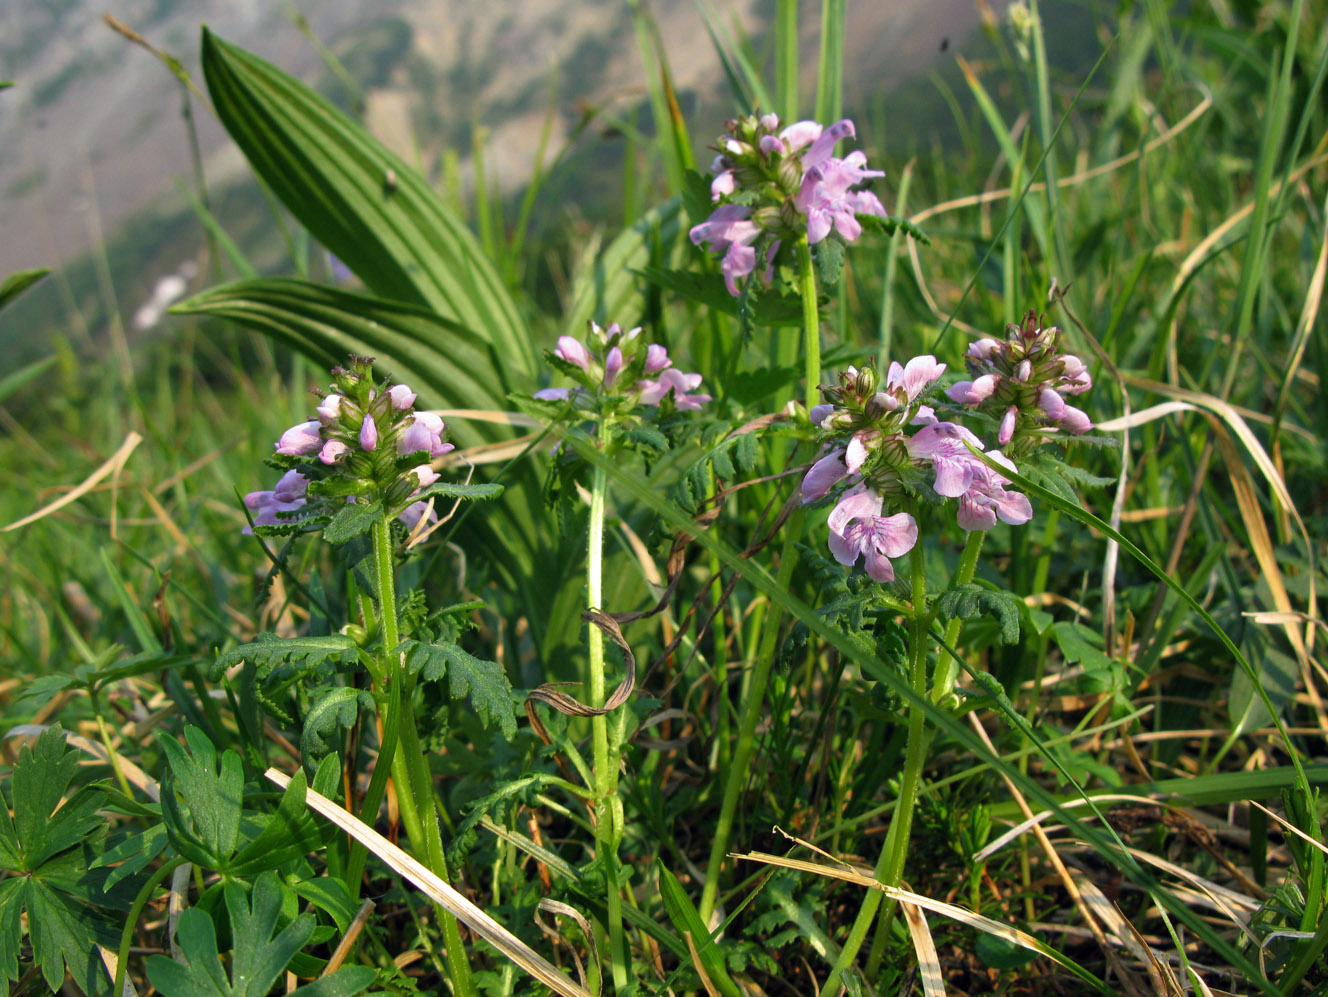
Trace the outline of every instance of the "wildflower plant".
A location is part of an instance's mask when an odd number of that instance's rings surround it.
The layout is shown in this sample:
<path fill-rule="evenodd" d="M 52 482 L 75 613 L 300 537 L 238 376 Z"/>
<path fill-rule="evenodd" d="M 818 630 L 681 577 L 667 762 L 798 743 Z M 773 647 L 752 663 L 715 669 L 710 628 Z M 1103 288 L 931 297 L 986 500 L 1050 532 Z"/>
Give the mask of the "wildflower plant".
<path fill-rule="evenodd" d="M 252 519 L 244 531 L 262 537 L 319 533 L 329 543 L 348 546 L 351 564 L 365 585 L 358 601 L 364 615 L 327 638 L 268 638 L 232 649 L 218 659 L 216 670 L 245 665 L 265 684 L 284 662 L 279 681 L 290 684 L 292 666 L 308 680 L 313 665 L 340 658 L 343 667 L 364 667 L 370 683 L 369 705 L 378 712 L 384 734 L 379 754 L 387 763 L 376 765 L 359 810 L 371 822 L 383 801 L 389 772 L 395 784 L 397 805 L 413 848 L 432 871 L 447 880 L 448 869 L 434 805 L 432 782 L 412 699 L 421 681 L 449 680 L 453 696 L 468 695 L 483 721 L 497 723 L 508 737 L 515 733 L 511 687 L 500 665 L 476 659 L 457 646 L 456 610 L 428 614 L 414 592 L 398 596 L 396 578 L 399 562 L 439 519 L 435 499 L 491 499 L 503 490 L 497 484 L 473 485 L 442 481 L 432 462 L 452 451 L 443 421 L 436 414 L 416 409 L 417 394 L 408 386 L 375 379 L 372 358 L 352 356 L 346 366 L 333 368 L 330 390 L 320 391 L 315 417 L 289 428 L 277 439 L 269 464 L 284 472 L 273 489 L 248 493 L 243 502 Z M 316 759 L 326 752 L 325 736 L 357 711 L 358 696 L 335 684 L 313 706 L 302 742 L 307 758 Z M 468 991 L 469 972 L 455 918 L 439 907 L 452 983 Z M 365 852 L 358 849 L 349 882 L 358 882 Z"/>

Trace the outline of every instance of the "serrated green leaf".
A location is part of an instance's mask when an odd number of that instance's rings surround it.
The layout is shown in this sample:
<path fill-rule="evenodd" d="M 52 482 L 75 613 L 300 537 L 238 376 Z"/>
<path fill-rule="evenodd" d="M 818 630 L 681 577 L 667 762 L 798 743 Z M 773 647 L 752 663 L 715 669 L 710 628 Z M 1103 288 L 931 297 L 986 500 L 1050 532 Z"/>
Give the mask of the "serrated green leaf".
<path fill-rule="evenodd" d="M 435 681 L 447 677 L 452 698 L 469 698 L 476 714 L 485 726 L 497 722 L 505 738 L 512 739 L 517 734 L 512 686 L 502 666 L 496 662 L 477 659 L 456 645 L 448 642 L 432 643 L 405 641 L 398 650 L 406 653 L 406 663 L 411 672 L 417 672 L 423 681 Z"/>
<path fill-rule="evenodd" d="M 501 383 L 514 374 L 523 388 L 533 375 L 535 357 L 515 305 L 474 235 L 421 176 L 321 95 L 265 61 L 203 29 L 202 65 L 217 116 L 258 174 L 310 233 L 380 295 L 423 306 L 484 336 L 496 345 L 507 369 L 494 371 Z"/>
<path fill-rule="evenodd" d="M 270 634 L 261 636 L 257 641 L 235 647 L 219 655 L 209 674 L 214 680 L 234 665 L 243 661 L 251 665 L 260 679 L 278 665 L 287 662 L 303 665 L 311 665 L 355 651 L 356 645 L 352 638 L 343 634 L 293 638 L 281 638 Z"/>
<path fill-rule="evenodd" d="M 34 959 L 53 994 L 61 988 L 67 971 L 86 994 L 96 994 L 108 989 L 109 982 L 97 954 L 97 944 L 110 945 L 114 943 L 114 933 L 106 916 L 35 878 L 28 878 L 24 898 Z"/>
<path fill-rule="evenodd" d="M 374 703 L 371 694 L 345 686 L 335 686 L 320 695 L 305 715 L 301 739 L 301 755 L 310 762 L 320 760 L 334 750 L 336 745 L 331 742 L 340 728 L 349 728 L 356 722 L 360 708 L 372 713 Z"/>
<path fill-rule="evenodd" d="M 501 496 L 505 487 L 499 483 L 467 484 L 448 482 L 437 482 L 410 496 L 413 501 L 423 500 L 433 496 L 457 498 L 467 500 L 489 500 Z"/>
<path fill-rule="evenodd" d="M 364 504 L 357 502 L 350 502 L 341 508 L 323 530 L 323 537 L 327 542 L 336 544 L 343 543 L 365 534 L 377 523 L 382 520 L 386 513 L 381 504 L 376 502 Z"/>
<path fill-rule="evenodd" d="M 78 789 L 61 805 L 80 762 L 78 751 L 67 748 L 62 727 L 58 723 L 42 733 L 33 747 L 22 746 L 12 775 L 13 823 L 22 871 L 35 872 L 52 857 L 83 841 L 94 828 L 105 823 L 95 812 L 103 801 L 100 792 L 86 787 Z"/>
<path fill-rule="evenodd" d="M 832 287 L 836 285 L 842 275 L 845 258 L 845 250 L 844 243 L 837 238 L 825 238 L 815 247 L 815 262 L 818 276 L 822 285 L 826 287 Z"/>
<path fill-rule="evenodd" d="M 108 891 L 123 880 L 138 873 L 163 852 L 168 844 L 167 827 L 162 823 L 156 823 L 139 833 L 133 835 L 99 855 L 92 863 L 91 868 L 110 867 L 103 885 L 103 892 Z"/>
<path fill-rule="evenodd" d="M 10 878 L 0 881 L 0 972 L 6 980 L 17 981 L 19 974 L 18 961 L 19 947 L 22 936 L 22 913 L 27 880 L 23 878 Z"/>
<path fill-rule="evenodd" d="M 976 582 L 956 586 L 941 595 L 937 601 L 937 612 L 942 619 L 970 619 L 980 615 L 989 615 L 995 617 L 999 626 L 1003 642 L 1011 646 L 1018 642 L 1020 626 L 1020 602 L 1007 592 L 990 589 Z"/>
<path fill-rule="evenodd" d="M 1070 621 L 1057 621 L 1049 630 L 1067 663 L 1080 663 L 1091 669 L 1111 669 L 1114 665 L 1113 660 L 1095 645 L 1101 638 L 1083 625 Z"/>

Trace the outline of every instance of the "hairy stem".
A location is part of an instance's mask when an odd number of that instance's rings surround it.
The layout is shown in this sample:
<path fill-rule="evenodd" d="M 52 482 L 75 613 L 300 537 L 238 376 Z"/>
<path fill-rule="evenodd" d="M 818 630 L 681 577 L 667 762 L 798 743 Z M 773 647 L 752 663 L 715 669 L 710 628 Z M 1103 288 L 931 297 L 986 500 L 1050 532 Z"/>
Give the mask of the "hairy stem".
<path fill-rule="evenodd" d="M 390 520 L 385 517 L 373 525 L 372 534 L 378 594 L 377 610 L 384 657 L 380 664 L 382 676 L 393 686 L 389 706 L 397 714 L 385 718 L 385 727 L 395 727 L 397 734 L 396 748 L 391 759 L 391 773 L 396 786 L 401 818 L 413 849 L 424 853 L 425 864 L 445 881 L 450 882 L 436 811 L 428 759 L 421 746 L 411 704 L 412 683 L 406 669 L 404 656 L 393 654 L 400 642 L 395 590 L 395 569 Z M 436 913 L 443 932 L 447 963 L 454 994 L 458 997 L 474 997 L 475 992 L 457 920 L 446 909 L 436 905 Z"/>
<path fill-rule="evenodd" d="M 602 859 L 606 883 L 607 928 L 613 980 L 616 991 L 626 988 L 628 981 L 626 948 L 623 927 L 617 850 L 621 829 L 620 807 L 616 806 L 619 768 L 615 750 L 611 751 L 608 716 L 592 717 L 593 772 L 594 776 L 596 855 Z M 598 464 L 592 472 L 587 553 L 587 602 L 590 609 L 602 609 L 602 567 L 607 474 Z M 607 697 L 603 634 L 596 625 L 589 626 L 589 700 L 592 707 L 601 708 Z M 610 438 L 611 422 L 607 417 L 599 423 L 597 436 L 600 449 L 606 448 Z"/>

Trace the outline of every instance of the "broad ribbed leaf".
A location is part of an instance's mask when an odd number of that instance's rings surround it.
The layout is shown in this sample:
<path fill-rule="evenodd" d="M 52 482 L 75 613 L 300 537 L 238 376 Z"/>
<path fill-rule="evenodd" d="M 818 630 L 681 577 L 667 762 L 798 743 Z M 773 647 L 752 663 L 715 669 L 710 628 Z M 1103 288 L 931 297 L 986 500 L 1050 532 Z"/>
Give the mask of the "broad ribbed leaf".
<path fill-rule="evenodd" d="M 513 300 L 473 234 L 416 172 L 318 93 L 253 54 L 226 42 L 204 29 L 202 43 L 204 73 L 217 115 L 256 172 L 306 228 L 380 296 L 422 306 L 487 338 L 497 347 L 519 388 L 533 376 L 535 357 Z"/>
<path fill-rule="evenodd" d="M 415 389 L 427 407 L 498 409 L 506 408 L 503 366 L 497 362 L 494 348 L 479 335 L 418 307 L 295 279 L 261 278 L 217 286 L 174 306 L 173 313 L 202 314 L 231 320 L 286 344 L 327 367 L 342 363 L 349 354 L 377 357 L 382 370 Z M 474 429 L 458 422 L 448 425 L 449 435 L 462 446 L 485 441 Z"/>

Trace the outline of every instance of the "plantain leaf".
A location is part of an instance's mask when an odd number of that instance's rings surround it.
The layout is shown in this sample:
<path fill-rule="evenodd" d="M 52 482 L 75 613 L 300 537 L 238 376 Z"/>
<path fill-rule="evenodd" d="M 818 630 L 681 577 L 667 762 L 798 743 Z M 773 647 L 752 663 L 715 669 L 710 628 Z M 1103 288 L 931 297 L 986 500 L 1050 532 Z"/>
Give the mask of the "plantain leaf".
<path fill-rule="evenodd" d="M 476 333 L 419 307 L 296 279 L 264 278 L 233 282 L 210 289 L 172 307 L 174 313 L 205 315 L 230 320 L 288 345 L 327 367 L 343 362 L 348 354 L 376 357 L 397 381 L 410 384 L 431 407 L 495 409 L 505 407 L 505 367 L 498 362 L 493 346 Z M 451 423 L 448 432 L 461 445 L 472 445 L 487 440 L 465 424 Z"/>
<path fill-rule="evenodd" d="M 533 378 L 536 360 L 515 304 L 473 233 L 416 172 L 321 95 L 255 55 L 222 40 L 204 28 L 201 61 L 217 115 L 256 172 L 307 230 L 380 296 L 427 307 L 441 317 L 479 333 L 498 348 L 520 388 Z"/>

